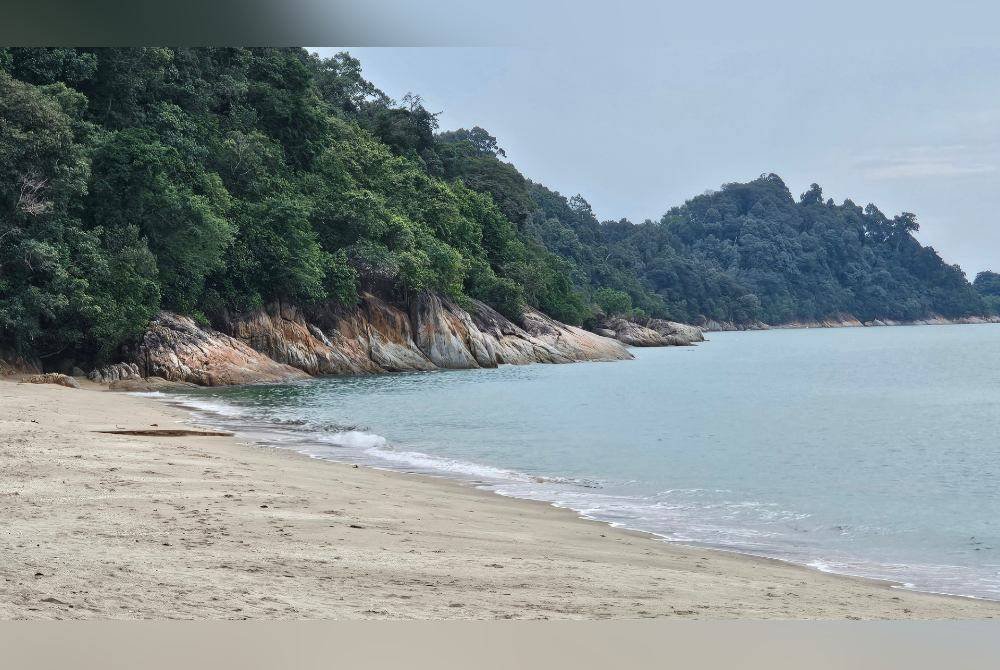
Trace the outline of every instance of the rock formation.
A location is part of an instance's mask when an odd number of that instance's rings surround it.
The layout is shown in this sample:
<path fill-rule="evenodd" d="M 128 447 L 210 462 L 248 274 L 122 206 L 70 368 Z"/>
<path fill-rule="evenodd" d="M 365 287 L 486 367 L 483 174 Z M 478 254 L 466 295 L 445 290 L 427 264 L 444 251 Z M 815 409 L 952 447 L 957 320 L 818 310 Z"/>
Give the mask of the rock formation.
<path fill-rule="evenodd" d="M 80 388 L 79 383 L 72 377 L 58 373 L 46 373 L 28 376 L 22 379 L 21 383 L 46 384 L 56 384 L 71 388 Z"/>
<path fill-rule="evenodd" d="M 208 386 L 302 379 L 311 375 L 354 374 L 460 368 L 495 367 L 500 364 L 561 363 L 588 360 L 599 361 L 624 360 L 632 357 L 621 343 L 556 321 L 536 311 L 527 309 L 519 326 L 479 301 L 471 301 L 468 310 L 436 294 L 420 294 L 405 308 L 366 293 L 354 308 L 328 303 L 302 308 L 277 303 L 248 314 L 224 316 L 219 325 L 225 332 L 200 326 L 189 318 L 162 312 L 152 323 L 133 355 L 142 376 L 157 376 L 169 381 L 185 381 Z"/>
<path fill-rule="evenodd" d="M 736 323 L 723 321 L 707 320 L 701 324 L 701 329 L 706 332 L 717 331 L 764 330 L 773 329 L 837 328 L 846 327 L 873 327 L 907 325 L 935 325 L 1000 323 L 1000 316 L 977 316 L 961 317 L 952 319 L 940 316 L 931 316 L 926 318 L 913 320 L 875 319 L 863 322 L 852 314 L 838 314 L 820 320 L 787 322 L 775 325 L 769 325 L 758 321 L 749 323 Z"/>
<path fill-rule="evenodd" d="M 96 383 L 109 384 L 116 381 L 130 379 L 140 379 L 141 375 L 138 364 L 133 363 L 116 363 L 118 364 L 109 365 L 92 370 L 86 377 Z"/>
<path fill-rule="evenodd" d="M 623 318 L 613 317 L 602 322 L 597 330 L 602 334 L 611 332 L 611 336 L 628 345 L 640 347 L 680 346 L 690 345 L 704 340 L 701 329 L 695 326 L 659 319 L 649 319 L 645 326 Z"/>
<path fill-rule="evenodd" d="M 141 340 L 135 361 L 143 372 L 143 377 L 158 376 L 170 381 L 186 381 L 201 385 L 212 386 L 299 379 L 309 377 L 302 370 L 275 361 L 240 340 L 210 329 L 200 327 L 190 318 L 162 311 L 153 321 Z"/>

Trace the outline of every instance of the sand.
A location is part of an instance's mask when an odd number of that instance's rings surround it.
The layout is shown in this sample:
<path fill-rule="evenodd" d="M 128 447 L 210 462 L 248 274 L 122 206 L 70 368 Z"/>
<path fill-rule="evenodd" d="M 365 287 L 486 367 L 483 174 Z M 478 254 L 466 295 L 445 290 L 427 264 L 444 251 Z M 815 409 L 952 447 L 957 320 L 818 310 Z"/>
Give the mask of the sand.
<path fill-rule="evenodd" d="M 187 618 L 482 619 L 674 617 L 678 618 L 919 619 L 991 618 L 1000 614 L 1000 603 L 909 592 L 882 582 L 830 575 L 784 563 L 668 543 L 643 534 L 617 530 L 544 504 L 508 499 L 457 482 L 314 460 L 288 451 L 241 442 L 239 437 L 116 435 L 94 431 L 192 428 L 187 413 L 153 399 L 106 392 L 93 385 L 78 389 L 3 381 L 0 389 L 0 618 Z"/>

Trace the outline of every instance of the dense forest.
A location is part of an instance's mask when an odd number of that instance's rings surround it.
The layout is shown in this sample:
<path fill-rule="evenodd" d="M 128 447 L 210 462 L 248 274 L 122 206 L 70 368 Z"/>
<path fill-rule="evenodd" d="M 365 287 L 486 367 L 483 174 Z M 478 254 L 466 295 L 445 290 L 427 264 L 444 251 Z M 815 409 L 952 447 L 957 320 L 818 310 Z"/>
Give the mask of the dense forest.
<path fill-rule="evenodd" d="M 888 217 L 874 207 L 824 201 L 818 185 L 795 200 L 777 175 L 725 186 L 670 210 L 658 222 L 598 221 L 582 196 L 568 198 L 527 179 L 508 161 L 496 138 L 479 127 L 439 133 L 437 117 L 414 95 L 395 102 L 362 76 L 360 63 L 345 53 L 325 60 L 302 49 L 174 48 L 110 49 L 0 49 L 0 353 L 99 361 L 110 359 L 163 308 L 209 323 L 226 313 L 248 311 L 276 300 L 306 303 L 328 299 L 351 305 L 365 289 L 401 299 L 428 289 L 460 301 L 477 297 L 513 318 L 528 304 L 570 324 L 589 324 L 602 314 L 775 323 L 849 313 L 864 319 L 981 314 L 998 307 L 996 274 L 973 287 L 961 271 L 913 238 L 917 223 L 912 213 Z"/>

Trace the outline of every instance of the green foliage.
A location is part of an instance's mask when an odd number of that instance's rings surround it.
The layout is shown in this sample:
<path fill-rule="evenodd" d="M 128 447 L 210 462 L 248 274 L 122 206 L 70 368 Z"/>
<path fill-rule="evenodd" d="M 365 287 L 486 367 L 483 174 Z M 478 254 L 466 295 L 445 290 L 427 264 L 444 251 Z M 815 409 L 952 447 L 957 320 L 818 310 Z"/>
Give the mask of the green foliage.
<path fill-rule="evenodd" d="M 602 287 L 595 292 L 594 299 L 598 306 L 609 316 L 622 316 L 629 315 L 632 310 L 632 302 L 630 296 L 625 292 L 605 287 Z"/>
<path fill-rule="evenodd" d="M 1000 274 L 989 271 L 983 271 L 978 274 L 973 282 L 973 286 L 987 306 L 990 313 L 994 315 L 1000 314 Z"/>
<path fill-rule="evenodd" d="M 144 327 L 158 307 L 159 297 L 154 259 L 132 226 L 116 231 L 85 227 L 79 217 L 79 204 L 85 193 L 90 173 L 86 144 L 93 137 L 93 128 L 79 118 L 87 101 L 61 83 L 35 86 L 19 82 L 0 71 L 0 343 L 21 354 L 47 360 L 84 351 L 97 360 L 108 355 L 122 341 Z"/>
<path fill-rule="evenodd" d="M 449 179 L 461 179 L 472 189 L 489 194 L 504 216 L 517 226 L 522 226 L 533 206 L 528 189 L 528 181 L 510 164 L 498 159 L 506 154 L 497 144 L 497 140 L 481 128 L 475 127 L 470 131 L 464 129 L 438 134 L 436 152 L 441 162 L 444 176 Z"/>
<path fill-rule="evenodd" d="M 183 312 L 195 310 L 208 274 L 222 267 L 224 250 L 233 238 L 234 228 L 226 217 L 230 198 L 218 175 L 207 172 L 197 165 L 186 164 L 177 150 L 159 142 L 156 135 L 145 129 L 130 129 L 110 133 L 104 136 L 94 152 L 90 195 L 87 210 L 93 224 L 108 230 L 118 230 L 133 225 L 138 226 L 158 260 L 164 306 Z"/>
<path fill-rule="evenodd" d="M 735 293 L 743 292 L 735 301 L 722 295 L 697 306 L 703 316 L 740 321 L 755 317 L 771 323 L 820 318 L 838 314 L 852 314 L 863 320 L 879 318 L 914 319 L 933 314 L 954 317 L 983 312 L 984 306 L 958 267 L 945 264 L 933 249 L 921 246 L 911 235 L 919 228 L 913 214 L 905 213 L 889 219 L 871 204 L 863 209 L 846 200 L 841 206 L 822 199 L 822 192 L 816 184 L 796 203 L 782 181 L 773 173 L 745 184 L 727 184 L 719 191 L 699 196 L 664 216 L 657 231 L 674 250 L 732 279 Z M 672 280 L 651 282 L 656 291 L 671 287 Z"/>
<path fill-rule="evenodd" d="M 730 184 L 669 211 L 660 221 L 635 225 L 625 221 L 599 223 L 583 198 L 567 199 L 538 185 L 532 185 L 532 195 L 539 208 L 529 217 L 528 232 L 575 266 L 572 275 L 580 290 L 604 287 L 627 293 L 635 307 L 651 315 L 692 322 L 710 319 L 747 323 L 762 320 L 772 324 L 852 313 L 863 320 L 878 318 L 915 319 L 934 314 L 955 317 L 982 313 L 987 308 L 957 267 L 944 264 L 933 249 L 921 246 L 912 235 L 918 228 L 914 215 L 906 212 L 890 220 L 871 204 L 863 210 L 847 200 L 842 206 L 822 199 L 822 191 L 816 184 L 796 203 L 778 176 L 768 175 L 747 184 Z"/>

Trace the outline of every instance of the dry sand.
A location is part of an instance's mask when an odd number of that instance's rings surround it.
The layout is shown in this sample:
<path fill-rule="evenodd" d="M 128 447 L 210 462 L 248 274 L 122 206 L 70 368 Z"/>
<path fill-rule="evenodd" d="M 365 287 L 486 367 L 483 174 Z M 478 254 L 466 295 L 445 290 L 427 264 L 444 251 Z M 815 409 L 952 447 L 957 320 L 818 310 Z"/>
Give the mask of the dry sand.
<path fill-rule="evenodd" d="M 0 384 L 0 618 L 428 618 L 597 618 L 620 617 L 738 618 L 986 618 L 1000 615 L 1000 603 L 908 592 L 874 581 L 828 575 L 784 563 L 670 544 L 645 535 L 616 530 L 544 504 L 507 499 L 456 482 L 317 461 L 286 451 L 242 443 L 233 437 L 156 437 L 104 434 L 95 430 L 185 427 L 186 413 L 154 400 L 97 390 L 6 382 Z"/>

